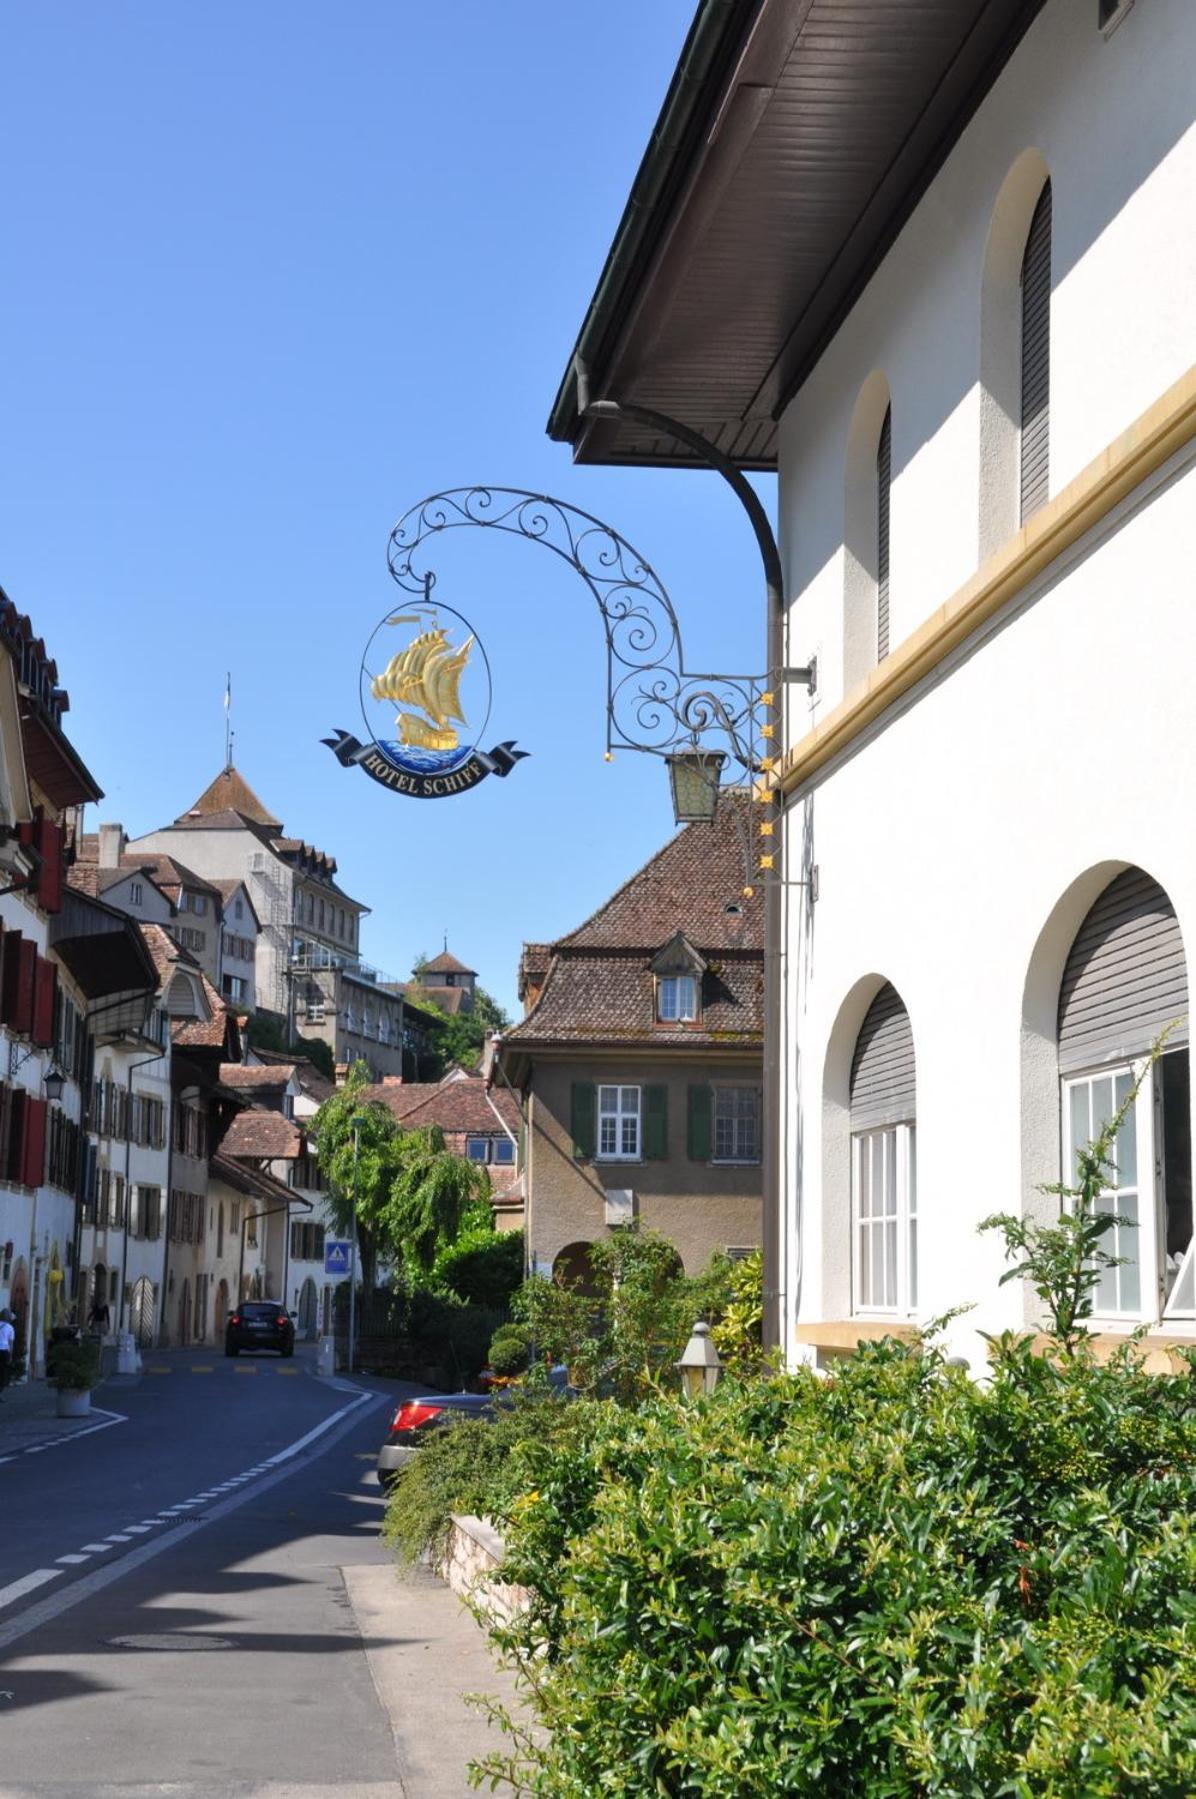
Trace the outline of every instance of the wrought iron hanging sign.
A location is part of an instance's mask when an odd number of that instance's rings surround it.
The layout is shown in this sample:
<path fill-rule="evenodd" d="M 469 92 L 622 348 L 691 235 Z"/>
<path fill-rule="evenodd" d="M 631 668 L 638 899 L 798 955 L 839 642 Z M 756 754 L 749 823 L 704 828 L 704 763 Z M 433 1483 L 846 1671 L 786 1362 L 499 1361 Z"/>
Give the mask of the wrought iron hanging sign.
<path fill-rule="evenodd" d="M 423 799 L 444 798 L 470 790 L 491 774 L 505 777 L 526 753 L 507 740 L 483 751 L 479 746 L 488 722 L 492 695 L 489 662 L 477 633 L 459 612 L 431 599 L 432 577 L 425 579 L 423 601 L 385 615 L 366 644 L 360 671 L 360 698 L 366 741 L 342 729 L 324 741 L 344 767 L 357 767 L 395 793 Z"/>

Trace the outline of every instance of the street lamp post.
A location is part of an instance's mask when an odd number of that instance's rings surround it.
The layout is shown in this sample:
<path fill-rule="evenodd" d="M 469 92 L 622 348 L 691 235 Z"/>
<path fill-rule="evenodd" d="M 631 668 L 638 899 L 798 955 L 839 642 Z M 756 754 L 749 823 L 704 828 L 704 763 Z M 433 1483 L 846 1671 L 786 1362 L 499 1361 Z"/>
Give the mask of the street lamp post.
<path fill-rule="evenodd" d="M 349 1306 L 348 1347 L 348 1372 L 353 1373 L 355 1358 L 356 1306 L 358 1175 L 360 1129 L 367 1121 L 362 1114 L 355 1114 L 351 1121 L 353 1133 L 353 1183 L 351 1229 L 350 1285 Z"/>

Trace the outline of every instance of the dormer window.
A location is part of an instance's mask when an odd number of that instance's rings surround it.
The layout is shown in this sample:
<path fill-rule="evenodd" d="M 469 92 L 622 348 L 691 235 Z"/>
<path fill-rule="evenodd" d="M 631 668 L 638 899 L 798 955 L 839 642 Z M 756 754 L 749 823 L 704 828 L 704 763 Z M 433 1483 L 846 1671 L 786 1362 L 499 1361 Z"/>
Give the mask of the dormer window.
<path fill-rule="evenodd" d="M 699 1020 L 701 1003 L 701 984 L 707 965 L 703 957 L 683 933 L 678 932 L 653 958 L 649 965 L 654 981 L 654 1022 L 663 1025 L 679 1025 L 694 1024 Z"/>
<path fill-rule="evenodd" d="M 694 1022 L 697 1017 L 697 981 L 693 974 L 672 974 L 657 977 L 657 1014 L 659 1022 Z"/>

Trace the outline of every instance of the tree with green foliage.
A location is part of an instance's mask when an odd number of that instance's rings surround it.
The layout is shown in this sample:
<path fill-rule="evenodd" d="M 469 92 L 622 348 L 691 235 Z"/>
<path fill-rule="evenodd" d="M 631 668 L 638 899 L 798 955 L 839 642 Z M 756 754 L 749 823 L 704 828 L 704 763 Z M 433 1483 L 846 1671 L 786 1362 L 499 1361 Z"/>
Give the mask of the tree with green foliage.
<path fill-rule="evenodd" d="M 700 1278 L 686 1277 L 675 1246 L 659 1233 L 642 1229 L 637 1222 L 590 1246 L 591 1279 L 584 1284 L 532 1276 L 519 1290 L 511 1303 L 515 1316 L 530 1327 L 539 1361 L 568 1365 L 571 1384 L 581 1391 L 608 1394 L 628 1403 L 643 1397 L 661 1381 L 674 1382 L 673 1367 L 698 1319 L 721 1315 L 727 1306 L 731 1265 L 722 1257 Z"/>
<path fill-rule="evenodd" d="M 446 1289 L 469 1302 L 505 1311 L 524 1277 L 524 1237 L 522 1231 L 497 1231 L 491 1226 L 489 1205 L 485 1224 L 462 1229 L 454 1241 L 439 1250 L 431 1269 L 431 1281 L 434 1288 Z"/>
<path fill-rule="evenodd" d="M 418 991 L 412 995 L 418 1005 L 435 1018 L 432 1048 L 435 1067 L 429 1078 L 438 1079 L 454 1066 L 474 1070 L 481 1058 L 487 1034 L 507 1030 L 511 1022 L 509 1016 L 484 988 L 475 986 L 472 1011 L 447 1014 L 438 1003 L 435 990 L 423 985 L 423 972 L 429 958 L 421 954 L 413 965 L 412 976 Z"/>
<path fill-rule="evenodd" d="M 368 1291 L 374 1288 L 378 1255 L 391 1256 L 395 1249 L 390 1212 L 391 1194 L 401 1166 L 402 1131 L 388 1108 L 377 1101 L 367 1101 L 362 1096 L 370 1084 L 369 1072 L 364 1061 L 352 1065 L 346 1080 L 320 1107 L 310 1127 L 320 1167 L 328 1182 L 328 1204 L 338 1231 L 348 1236 L 352 1231 L 354 1190 L 356 1186 L 358 1248 L 362 1286 Z M 353 1119 L 359 1119 L 355 1168 Z"/>
<path fill-rule="evenodd" d="M 333 1080 L 335 1073 L 332 1047 L 321 1039 L 297 1036 L 289 1041 L 283 1031 L 268 1018 L 260 1014 L 250 1014 L 246 1033 L 251 1047 L 308 1060 L 329 1080 Z"/>
<path fill-rule="evenodd" d="M 447 1150 L 443 1129 L 435 1124 L 401 1133 L 396 1161 L 382 1216 L 392 1242 L 402 1245 L 404 1255 L 420 1273 L 430 1272 L 439 1250 L 456 1239 L 469 1208 L 490 1195 L 489 1177 L 485 1167 Z"/>

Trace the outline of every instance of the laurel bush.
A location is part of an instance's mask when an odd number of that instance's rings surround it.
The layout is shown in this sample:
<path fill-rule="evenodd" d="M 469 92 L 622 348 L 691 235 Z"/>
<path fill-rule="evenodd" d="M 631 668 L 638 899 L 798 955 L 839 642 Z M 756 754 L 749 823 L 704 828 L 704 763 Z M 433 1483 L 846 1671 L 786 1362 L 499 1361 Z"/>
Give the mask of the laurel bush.
<path fill-rule="evenodd" d="M 927 1345 L 869 1344 L 823 1379 L 810 1372 L 724 1385 L 693 1406 L 661 1394 L 637 1407 L 578 1406 L 576 1427 L 559 1439 L 523 1440 L 503 1516 L 509 1578 L 532 1590 L 531 1609 L 495 1637 L 522 1669 L 538 1732 L 531 1737 L 509 1718 L 510 1750 L 475 1768 L 475 1781 L 546 1799 L 747 1799 L 797 1794 L 839 1799 L 1121 1799 L 1179 1799 L 1196 1791 L 1196 1415 L 1191 1374 L 1147 1376 L 1130 1348 L 1103 1367 L 1086 1352 L 1046 1358 L 1011 1336 L 993 1343 L 992 1381 L 982 1387 Z"/>

